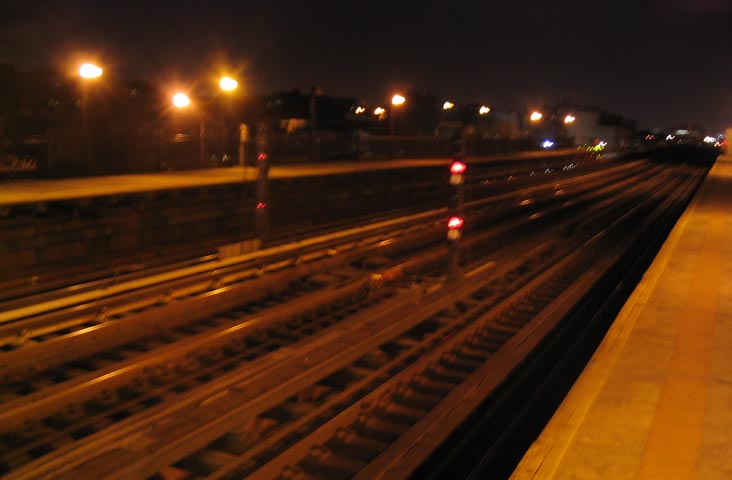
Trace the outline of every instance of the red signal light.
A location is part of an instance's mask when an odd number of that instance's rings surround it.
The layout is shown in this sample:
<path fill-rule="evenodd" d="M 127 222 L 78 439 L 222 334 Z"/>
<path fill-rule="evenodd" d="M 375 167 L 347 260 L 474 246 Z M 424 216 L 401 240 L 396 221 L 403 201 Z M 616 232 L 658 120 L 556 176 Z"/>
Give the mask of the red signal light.
<path fill-rule="evenodd" d="M 268 157 L 266 153 L 260 153 L 257 158 L 258 161 L 262 161 L 267 160 Z"/>
<path fill-rule="evenodd" d="M 458 175 L 463 174 L 466 170 L 467 167 L 466 164 L 460 161 L 454 161 L 450 166 L 450 173 L 454 175 Z"/>
<path fill-rule="evenodd" d="M 456 216 L 452 216 L 454 217 L 449 218 L 447 225 L 448 229 L 452 230 L 461 229 L 463 226 L 464 222 L 463 218 Z"/>

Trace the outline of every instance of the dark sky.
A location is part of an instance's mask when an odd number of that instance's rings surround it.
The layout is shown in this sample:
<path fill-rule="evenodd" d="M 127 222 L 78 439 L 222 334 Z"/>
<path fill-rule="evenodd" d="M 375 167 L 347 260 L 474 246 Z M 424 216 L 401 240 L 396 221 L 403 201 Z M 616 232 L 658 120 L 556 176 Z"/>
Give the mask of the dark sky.
<path fill-rule="evenodd" d="M 155 0 L 142 1 L 80 0 L 35 1 L 0 0 L 0 61 L 26 69 L 47 64 L 62 68 L 83 51 L 95 55 L 111 74 L 152 79 L 159 82 L 191 81 L 225 61 L 239 70 L 247 89 L 257 94 L 298 87 L 303 91 L 320 84 L 326 93 L 357 97 L 373 104 L 383 102 L 394 88 L 432 91 L 457 102 L 479 101 L 504 110 L 566 99 L 590 104 L 637 119 L 643 127 L 663 127 L 681 123 L 695 123 L 706 127 L 710 134 L 732 124 L 732 0 L 599 0 L 407 1 L 235 1 L 213 0 L 198 2 Z"/>

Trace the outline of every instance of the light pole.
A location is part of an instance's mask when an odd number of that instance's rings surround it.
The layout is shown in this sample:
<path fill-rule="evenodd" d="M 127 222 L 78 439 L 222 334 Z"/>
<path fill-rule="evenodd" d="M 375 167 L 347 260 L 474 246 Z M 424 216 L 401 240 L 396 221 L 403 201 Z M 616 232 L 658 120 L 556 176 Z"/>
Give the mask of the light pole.
<path fill-rule="evenodd" d="M 222 121 L 223 125 L 222 144 L 222 164 L 224 164 L 224 155 L 226 155 L 227 146 L 231 145 L 232 131 L 229 127 L 231 122 L 231 105 L 228 99 L 224 102 L 227 104 L 222 107 Z M 228 97 L 232 96 L 238 88 L 238 80 L 228 76 L 222 76 L 219 81 L 219 89 Z M 239 163 L 243 164 L 242 148 L 239 148 Z"/>
<path fill-rule="evenodd" d="M 194 108 L 196 117 L 198 122 L 199 132 L 198 131 L 199 141 L 199 166 L 202 167 L 205 165 L 205 156 L 206 152 L 205 139 L 205 123 L 202 115 L 199 110 Z M 188 95 L 182 92 L 178 92 L 173 95 L 172 100 L 173 106 L 179 109 L 186 109 L 191 107 L 192 103 Z"/>
<path fill-rule="evenodd" d="M 85 170 L 91 167 L 91 135 L 88 116 L 89 114 L 88 108 L 89 98 L 89 83 L 94 81 L 103 75 L 103 68 L 91 63 L 84 63 L 79 68 L 78 72 L 81 79 L 81 91 L 82 97 L 81 102 L 82 124 L 83 161 Z"/>
<path fill-rule="evenodd" d="M 396 149 L 395 126 L 395 116 L 397 108 L 398 108 L 405 104 L 406 99 L 403 95 L 399 94 L 394 94 L 391 100 L 392 108 L 389 113 L 390 121 L 390 132 L 392 143 L 392 158 L 395 158 Z"/>
<path fill-rule="evenodd" d="M 391 120 L 390 123 L 390 133 L 393 137 L 395 134 L 395 119 L 394 119 L 397 106 L 398 108 L 405 104 L 406 99 L 403 95 L 399 94 L 394 94 L 391 100 L 392 108 L 390 115 Z"/>

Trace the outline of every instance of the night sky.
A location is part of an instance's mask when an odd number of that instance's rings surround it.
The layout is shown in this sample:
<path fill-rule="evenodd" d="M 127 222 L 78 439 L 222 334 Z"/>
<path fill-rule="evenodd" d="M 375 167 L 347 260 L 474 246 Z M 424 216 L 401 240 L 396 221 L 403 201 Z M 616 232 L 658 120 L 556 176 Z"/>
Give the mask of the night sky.
<path fill-rule="evenodd" d="M 518 109 L 565 100 L 589 104 L 638 120 L 641 127 L 662 127 L 691 123 L 705 127 L 710 134 L 732 125 L 732 0 L 588 0 L 421 1 L 218 1 L 194 2 L 157 0 L 139 1 L 86 0 L 30 1 L 0 0 L 0 62 L 26 69 L 47 65 L 65 69 L 80 53 L 94 54 L 109 74 L 167 82 L 190 82 L 224 62 L 237 70 L 248 91 L 259 94 L 297 87 L 304 91 L 317 84 L 328 94 L 356 97 L 372 104 L 383 103 L 394 89 L 431 91 L 457 102 L 482 101 L 499 110 Z"/>

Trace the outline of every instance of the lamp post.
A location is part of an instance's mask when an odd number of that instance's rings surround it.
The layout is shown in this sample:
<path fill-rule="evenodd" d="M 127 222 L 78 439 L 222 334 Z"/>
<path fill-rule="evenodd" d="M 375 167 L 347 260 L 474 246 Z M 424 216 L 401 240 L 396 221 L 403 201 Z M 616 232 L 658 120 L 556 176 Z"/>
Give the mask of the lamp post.
<path fill-rule="evenodd" d="M 400 94 L 394 94 L 391 100 L 392 108 L 390 115 L 390 133 L 393 137 L 395 134 L 395 116 L 396 108 L 401 106 L 405 104 L 406 100 L 404 96 Z"/>
<path fill-rule="evenodd" d="M 198 122 L 199 152 L 199 166 L 202 167 L 205 163 L 206 146 L 205 143 L 205 123 L 201 112 L 194 108 L 196 117 Z M 173 95 L 172 100 L 173 106 L 179 109 L 187 109 L 191 107 L 192 103 L 188 95 L 182 92 L 178 92 Z"/>
<path fill-rule="evenodd" d="M 232 133 L 231 124 L 232 123 L 231 106 L 229 99 L 226 99 L 222 102 L 226 104 L 221 107 L 222 115 L 223 130 L 222 139 L 222 164 L 225 164 L 224 157 L 226 154 L 227 146 L 231 146 Z M 219 81 L 219 89 L 223 92 L 226 97 L 231 97 L 238 88 L 238 80 L 228 76 L 222 76 Z M 242 148 L 238 148 L 239 157 L 238 162 L 243 165 Z"/>
<path fill-rule="evenodd" d="M 78 72 L 81 79 L 81 92 L 82 96 L 81 101 L 82 127 L 83 160 L 84 168 L 87 169 L 91 167 L 91 133 L 89 123 L 89 106 L 89 83 L 94 81 L 103 75 L 103 68 L 91 63 L 84 63 L 79 68 Z"/>
<path fill-rule="evenodd" d="M 394 158 L 396 153 L 395 123 L 395 116 L 397 108 L 405 104 L 406 99 L 403 95 L 399 94 L 394 94 L 391 100 L 392 108 L 389 113 L 390 121 L 390 132 L 392 147 L 392 158 Z"/>

